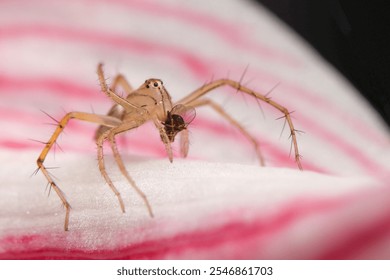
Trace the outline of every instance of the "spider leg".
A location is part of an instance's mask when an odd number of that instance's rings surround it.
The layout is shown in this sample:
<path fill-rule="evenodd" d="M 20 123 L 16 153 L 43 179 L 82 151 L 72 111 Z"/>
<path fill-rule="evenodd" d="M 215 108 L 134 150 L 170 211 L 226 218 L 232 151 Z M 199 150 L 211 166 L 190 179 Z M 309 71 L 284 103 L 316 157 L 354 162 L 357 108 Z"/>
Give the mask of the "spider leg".
<path fill-rule="evenodd" d="M 188 129 L 184 129 L 184 130 L 180 132 L 180 155 L 185 158 L 186 157 L 187 157 L 189 149 L 189 134 Z"/>
<path fill-rule="evenodd" d="M 297 131 L 294 127 L 289 110 L 283 106 L 264 95 L 254 91 L 244 86 L 238 82 L 228 79 L 221 79 L 219 80 L 213 81 L 205 85 L 191 93 L 187 96 L 177 102 L 177 104 L 190 104 L 201 97 L 213 90 L 220 87 L 225 86 L 229 86 L 251 96 L 268 104 L 281 112 L 286 120 L 289 126 L 290 130 L 290 135 L 294 149 L 295 155 L 295 161 L 301 171 L 302 167 L 300 160 L 300 156 L 297 141 L 296 133 Z"/>
<path fill-rule="evenodd" d="M 115 76 L 113 81 L 110 87 L 110 91 L 117 95 L 116 93 L 117 91 L 118 86 L 119 86 L 123 88 L 127 95 L 131 94 L 132 91 L 133 93 L 133 89 L 130 84 L 122 74 L 119 74 Z M 118 104 L 113 105 L 108 113 L 108 115 L 118 117 L 116 118 L 122 119 L 125 112 L 124 108 L 123 108 Z"/>
<path fill-rule="evenodd" d="M 100 135 L 96 142 L 97 146 L 98 162 L 99 169 L 102 175 L 106 182 L 114 193 L 118 199 L 120 206 L 121 210 L 124 214 L 125 208 L 122 197 L 117 189 L 114 185 L 107 172 L 105 166 L 103 148 L 103 144 L 106 139 L 107 141 L 108 132 L 109 134 L 110 130 L 107 130 L 107 131 Z"/>
<path fill-rule="evenodd" d="M 124 116 L 126 112 L 125 111 L 120 105 L 116 104 L 112 106 L 107 114 L 107 116 L 113 117 L 118 119 L 119 120 L 123 120 Z M 95 140 L 95 141 L 106 131 L 110 129 L 110 128 L 106 126 L 101 125 L 96 129 L 95 134 L 94 138 Z"/>
<path fill-rule="evenodd" d="M 127 94 L 127 98 L 132 95 L 133 89 L 129 82 L 125 78 L 124 76 L 120 74 L 115 77 L 113 82 L 109 89 L 105 80 L 102 64 L 99 64 L 97 71 L 102 91 L 116 103 L 112 106 L 107 114 L 109 116 L 111 116 L 123 121 L 127 114 L 128 114 L 131 110 L 132 114 L 147 115 L 148 111 L 144 108 L 139 107 L 133 104 L 128 100 L 120 96 L 116 92 L 118 86 L 123 88 Z M 105 132 L 110 129 L 104 126 L 99 126 L 95 133 L 95 141 Z"/>
<path fill-rule="evenodd" d="M 118 86 L 118 85 L 122 87 L 125 91 L 128 94 L 132 92 L 133 90 L 132 86 L 130 84 L 122 74 L 117 74 L 119 75 L 116 75 L 110 87 L 111 90 L 115 92 Z"/>
<path fill-rule="evenodd" d="M 173 153 L 170 140 L 164 128 L 158 118 L 155 118 L 153 121 L 156 127 L 159 131 L 162 142 L 164 143 L 166 152 L 171 163 L 173 162 Z"/>
<path fill-rule="evenodd" d="M 126 178 L 130 184 L 138 194 L 143 200 L 148 210 L 150 216 L 153 217 L 152 209 L 148 200 L 146 196 L 137 185 L 131 177 L 126 169 L 122 159 L 117 148 L 115 139 L 115 135 L 132 129 L 138 127 L 143 123 L 138 123 L 133 121 L 124 123 L 117 127 L 111 129 L 102 134 L 97 141 L 98 149 L 99 168 L 104 178 L 110 187 L 118 198 L 122 211 L 125 212 L 123 201 L 119 193 L 112 182 L 105 169 L 103 150 L 103 143 L 106 139 L 109 141 L 115 160 L 121 172 Z"/>
<path fill-rule="evenodd" d="M 191 107 L 209 106 L 219 114 L 231 124 L 237 128 L 253 145 L 257 154 L 259 162 L 261 166 L 264 166 L 264 159 L 260 151 L 259 143 L 256 140 L 242 125 L 228 114 L 221 106 L 209 99 L 204 98 L 202 99 L 198 99 L 184 105 L 193 106 Z"/>
<path fill-rule="evenodd" d="M 110 98 L 117 104 L 121 105 L 124 109 L 129 110 L 140 109 L 136 105 L 132 104 L 124 98 L 115 93 L 111 88 L 109 88 L 106 82 L 103 70 L 103 66 L 101 63 L 98 65 L 97 72 L 102 92 L 104 93 Z M 129 87 L 131 88 L 129 84 L 125 82 L 125 86 Z M 123 78 L 124 79 L 119 79 L 122 81 L 125 79 Z M 118 81 L 117 83 L 119 83 L 119 80 Z"/>
<path fill-rule="evenodd" d="M 69 230 L 68 229 L 69 221 L 69 215 L 71 207 L 64 194 L 54 181 L 44 164 L 45 159 L 48 153 L 53 146 L 56 142 L 59 136 L 63 131 L 66 126 L 71 119 L 75 119 L 99 124 L 111 127 L 115 127 L 122 122 L 112 117 L 101 115 L 79 112 L 70 112 L 65 115 L 58 123 L 56 129 L 49 140 L 46 144 L 42 151 L 37 160 L 38 169 L 42 172 L 48 181 L 51 189 L 52 187 L 57 194 L 65 208 L 66 211 L 64 227 L 65 231 Z"/>

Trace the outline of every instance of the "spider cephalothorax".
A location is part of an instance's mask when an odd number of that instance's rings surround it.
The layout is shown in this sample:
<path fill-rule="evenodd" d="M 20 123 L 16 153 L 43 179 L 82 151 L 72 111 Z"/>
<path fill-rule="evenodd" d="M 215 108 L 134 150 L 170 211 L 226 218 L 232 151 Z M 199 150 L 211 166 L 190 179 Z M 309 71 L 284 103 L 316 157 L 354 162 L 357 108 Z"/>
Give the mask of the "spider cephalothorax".
<path fill-rule="evenodd" d="M 95 135 L 97 147 L 99 169 L 105 180 L 118 199 L 122 212 L 125 212 L 124 204 L 121 196 L 107 173 L 104 160 L 103 147 L 104 141 L 109 143 L 116 162 L 121 172 L 143 200 L 151 217 L 153 214 L 152 209 L 146 196 L 137 185 L 127 171 L 117 148 L 115 137 L 119 134 L 136 128 L 149 121 L 153 122 L 160 134 L 162 142 L 165 146 L 169 159 L 172 163 L 173 155 L 171 144 L 180 132 L 180 152 L 183 157 L 187 156 L 189 146 L 188 125 L 195 117 L 195 107 L 208 106 L 233 126 L 237 128 L 253 145 L 261 165 L 264 165 L 264 160 L 260 152 L 259 145 L 255 137 L 250 133 L 222 107 L 204 96 L 220 86 L 228 86 L 233 88 L 268 104 L 282 113 L 290 129 L 290 135 L 295 155 L 295 160 L 299 168 L 302 169 L 298 148 L 295 129 L 292 122 L 289 110 L 266 96 L 256 92 L 235 81 L 227 79 L 216 80 L 204 85 L 174 104 L 160 79 L 149 79 L 135 91 L 122 75 L 116 76 L 110 88 L 106 83 L 101 63 L 97 70 L 101 89 L 114 103 L 107 115 L 100 115 L 92 113 L 78 112 L 67 113 L 58 123 L 56 129 L 37 159 L 38 170 L 42 172 L 48 181 L 49 186 L 56 192 L 64 206 L 66 211 L 64 229 L 68 231 L 70 209 L 70 205 L 64 194 L 56 184 L 44 163 L 46 156 L 66 126 L 70 119 L 82 120 L 100 125 Z M 124 98 L 117 93 L 118 84 L 128 95 Z"/>

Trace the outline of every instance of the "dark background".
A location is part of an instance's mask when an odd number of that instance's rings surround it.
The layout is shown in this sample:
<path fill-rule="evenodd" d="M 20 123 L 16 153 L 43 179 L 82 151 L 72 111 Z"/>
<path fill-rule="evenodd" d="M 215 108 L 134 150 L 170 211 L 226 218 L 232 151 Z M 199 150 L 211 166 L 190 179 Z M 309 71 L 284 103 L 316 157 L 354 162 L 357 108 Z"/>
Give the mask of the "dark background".
<path fill-rule="evenodd" d="M 274 13 L 291 27 L 312 45 L 322 56 L 336 67 L 366 98 L 379 113 L 390 128 L 390 44 L 389 40 L 390 34 L 390 1 L 360 0 L 253 0 L 262 4 Z"/>

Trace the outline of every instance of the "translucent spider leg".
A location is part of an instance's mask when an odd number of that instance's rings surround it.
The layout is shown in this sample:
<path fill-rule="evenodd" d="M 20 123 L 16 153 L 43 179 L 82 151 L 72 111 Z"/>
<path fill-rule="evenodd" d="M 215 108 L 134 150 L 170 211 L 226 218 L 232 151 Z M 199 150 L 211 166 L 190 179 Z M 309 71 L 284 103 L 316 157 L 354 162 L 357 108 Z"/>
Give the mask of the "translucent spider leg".
<path fill-rule="evenodd" d="M 165 131 L 162 127 L 158 127 L 160 135 L 165 146 L 165 148 L 168 158 L 171 163 L 173 162 L 173 153 L 172 149 L 171 144 L 167 135 Z"/>
<path fill-rule="evenodd" d="M 261 166 L 264 166 L 264 159 L 260 151 L 259 143 L 256 140 L 240 123 L 233 118 L 219 105 L 211 100 L 205 98 L 201 99 L 198 99 L 187 104 L 185 104 L 192 107 L 209 106 L 225 119 L 232 125 L 236 127 L 253 145 L 257 154 L 258 159 Z"/>
<path fill-rule="evenodd" d="M 188 129 L 184 129 L 184 130 L 180 132 L 180 155 L 184 158 L 186 158 L 188 154 L 189 148 L 189 134 Z"/>
<path fill-rule="evenodd" d="M 97 72 L 102 92 L 106 94 L 109 97 L 117 104 L 121 105 L 124 109 L 129 110 L 135 109 L 139 109 L 138 107 L 132 104 L 128 101 L 115 93 L 113 90 L 108 87 L 105 79 L 103 69 L 103 65 L 99 63 L 97 70 Z"/>
<path fill-rule="evenodd" d="M 133 89 L 129 82 L 126 79 L 122 74 L 118 74 L 114 79 L 110 87 L 111 91 L 117 92 L 116 91 L 118 86 L 120 86 L 124 89 L 127 94 L 133 91 Z"/>
<path fill-rule="evenodd" d="M 117 127 L 111 129 L 103 133 L 99 138 L 97 142 L 98 149 L 98 153 L 99 169 L 107 183 L 114 192 L 120 201 L 122 212 L 125 212 L 124 204 L 120 195 L 106 171 L 104 160 L 103 144 L 106 139 L 110 144 L 116 162 L 120 170 L 123 175 L 138 194 L 143 200 L 148 210 L 150 216 L 153 217 L 152 209 L 148 200 L 146 196 L 137 185 L 131 177 L 125 167 L 116 145 L 115 136 L 120 133 L 133 129 L 141 125 L 143 123 L 138 123 L 134 121 L 132 122 L 124 123 Z"/>
<path fill-rule="evenodd" d="M 50 186 L 56 192 L 59 197 L 65 208 L 66 212 L 64 227 L 66 231 L 68 230 L 69 220 L 69 215 L 71 207 L 64 194 L 61 190 L 56 184 L 44 164 L 45 159 L 48 153 L 58 138 L 61 133 L 65 128 L 69 121 L 69 120 L 74 119 L 100 124 L 105 126 L 112 127 L 118 126 L 121 122 L 117 119 L 109 116 L 92 114 L 88 113 L 78 112 L 69 112 L 59 121 L 56 129 L 39 156 L 37 162 L 38 167 L 47 179 Z"/>
<path fill-rule="evenodd" d="M 125 91 L 128 94 L 133 91 L 133 89 L 129 82 L 127 81 L 123 75 L 119 74 L 114 78 L 114 79 L 110 87 L 110 91 L 115 93 L 117 90 L 118 86 L 122 87 Z M 126 113 L 125 109 L 120 105 L 116 104 L 112 106 L 107 114 L 108 116 L 112 116 L 122 120 Z M 95 140 L 97 140 L 101 134 L 110 129 L 104 126 L 99 126 L 95 134 Z M 99 70 L 97 71 L 101 71 L 103 70 Z M 102 71 L 100 75 L 102 75 Z"/>
<path fill-rule="evenodd" d="M 199 98 L 213 90 L 219 87 L 225 86 L 229 86 L 240 91 L 256 98 L 268 104 L 283 113 L 286 120 L 289 126 L 290 130 L 290 134 L 295 154 L 295 159 L 296 163 L 300 170 L 302 170 L 302 166 L 300 160 L 300 156 L 297 142 L 296 133 L 290 114 L 289 110 L 283 106 L 269 98 L 246 87 L 235 81 L 228 79 L 221 79 L 209 83 L 203 86 L 177 102 L 176 104 L 189 104 Z"/>

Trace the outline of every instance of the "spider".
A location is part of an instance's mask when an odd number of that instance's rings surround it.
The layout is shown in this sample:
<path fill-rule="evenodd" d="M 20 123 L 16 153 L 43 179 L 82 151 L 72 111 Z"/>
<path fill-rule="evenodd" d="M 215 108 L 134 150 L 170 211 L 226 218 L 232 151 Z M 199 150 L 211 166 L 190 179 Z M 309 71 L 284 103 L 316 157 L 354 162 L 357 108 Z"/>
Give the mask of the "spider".
<path fill-rule="evenodd" d="M 40 170 L 46 178 L 50 187 L 54 190 L 60 199 L 66 211 L 65 215 L 64 230 L 67 231 L 69 226 L 69 218 L 71 207 L 64 194 L 54 181 L 44 164 L 46 156 L 68 123 L 72 119 L 99 124 L 95 137 L 97 148 L 99 170 L 107 183 L 118 199 L 121 210 L 125 213 L 125 207 L 121 196 L 106 171 L 103 150 L 103 143 L 108 140 L 116 162 L 122 174 L 142 199 L 151 217 L 153 217 L 153 212 L 150 204 L 146 196 L 137 185 L 128 172 L 118 151 L 115 138 L 119 134 L 136 128 L 149 121 L 153 122 L 160 135 L 170 162 L 174 159 L 171 146 L 177 134 L 180 133 L 180 155 L 186 157 L 189 149 L 188 126 L 195 117 L 195 107 L 208 106 L 214 110 L 223 118 L 240 131 L 254 146 L 260 164 L 264 166 L 264 160 L 257 141 L 241 124 L 232 117 L 219 105 L 204 96 L 213 90 L 223 86 L 228 86 L 253 97 L 268 104 L 281 112 L 290 129 L 290 135 L 295 154 L 295 162 L 302 171 L 296 136 L 297 131 L 293 125 L 289 110 L 266 96 L 256 92 L 233 80 L 223 79 L 213 81 L 202 86 L 177 102 L 173 103 L 169 94 L 160 79 L 147 79 L 138 89 L 134 90 L 121 73 L 115 77 L 111 86 L 107 85 L 103 70 L 103 65 L 99 63 L 97 70 L 101 91 L 112 100 L 114 104 L 107 115 L 74 111 L 66 114 L 58 123 L 54 132 L 37 159 L 38 171 Z M 120 96 L 115 92 L 119 85 L 128 93 L 126 99 Z"/>

